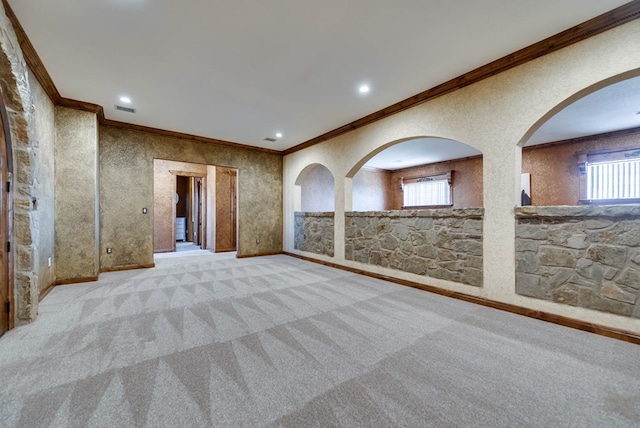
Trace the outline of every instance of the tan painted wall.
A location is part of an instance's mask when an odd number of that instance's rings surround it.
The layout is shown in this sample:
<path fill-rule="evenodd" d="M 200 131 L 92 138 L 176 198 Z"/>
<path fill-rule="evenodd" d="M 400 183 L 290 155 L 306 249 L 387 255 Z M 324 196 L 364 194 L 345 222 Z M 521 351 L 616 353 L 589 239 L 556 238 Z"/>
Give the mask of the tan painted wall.
<path fill-rule="evenodd" d="M 390 171 L 378 169 L 367 169 L 363 168 L 353 177 L 353 211 L 376 211 L 393 209 L 393 198 L 394 192 L 392 180 L 392 175 Z"/>
<path fill-rule="evenodd" d="M 326 165 L 335 178 L 335 256 L 305 255 L 351 267 L 431 285 L 446 289 L 619 328 L 640 333 L 640 321 L 609 314 L 527 298 L 515 294 L 515 230 L 514 207 L 519 204 L 522 150 L 520 146 L 537 127 L 553 114 L 582 96 L 621 78 L 640 75 L 640 19 L 619 27 L 456 91 L 452 92 L 356 130 L 284 157 L 284 247 L 287 252 L 302 253 L 294 248 L 294 214 L 298 195 L 294 181 L 307 165 L 318 163 Z M 453 139 L 479 149 L 483 154 L 483 203 L 485 210 L 483 226 L 484 286 L 478 289 L 432 278 L 427 281 L 415 275 L 344 260 L 344 212 L 352 209 L 352 177 L 369 158 L 382 149 L 395 142 L 417 137 L 436 137 Z"/>
<path fill-rule="evenodd" d="M 216 167 L 215 202 L 216 209 L 215 218 L 216 251 L 220 252 L 227 251 L 235 251 L 235 246 L 234 226 L 233 228 L 235 207 L 234 200 L 236 177 L 237 175 L 235 169 L 220 167 Z"/>
<path fill-rule="evenodd" d="M 37 275 L 38 292 L 40 293 L 55 283 L 55 203 L 54 196 L 55 188 L 54 184 L 55 128 L 55 108 L 37 80 L 30 74 L 29 79 L 34 107 L 35 125 L 35 135 L 39 152 L 37 158 L 38 166 L 35 170 L 36 175 L 34 181 L 36 205 L 32 207 L 33 213 L 38 215 L 38 227 L 33 238 L 35 243 L 34 248 L 33 262 Z M 48 257 L 51 257 L 51 267 L 48 266 Z M 19 264 L 23 258 L 18 255 L 17 260 Z M 17 252 L 22 251 L 18 247 Z"/>
<path fill-rule="evenodd" d="M 246 149 L 200 142 L 105 126 L 100 128 L 101 207 L 100 234 L 101 268 L 153 264 L 153 215 L 142 215 L 142 207 L 148 207 L 150 211 L 153 206 L 153 158 L 212 165 L 228 166 L 238 168 L 239 204 L 239 233 L 238 256 L 279 252 L 282 248 L 282 156 Z M 108 246 L 114 248 L 112 255 L 106 255 L 105 251 Z M 260 244 L 256 243 L 256 236 L 260 236 Z"/>
<path fill-rule="evenodd" d="M 395 183 L 392 195 L 392 209 L 402 209 L 402 193 L 399 189 L 399 181 L 401 177 L 417 177 L 435 174 L 449 170 L 453 170 L 453 208 L 467 208 L 482 207 L 483 181 L 482 158 L 475 158 L 471 159 L 462 159 L 425 165 L 393 171 L 391 178 L 392 183 Z"/>
<path fill-rule="evenodd" d="M 92 113 L 56 106 L 55 178 L 55 238 L 56 274 L 58 281 L 85 279 L 97 276 L 99 269 L 98 255 L 97 250 L 98 234 L 98 151 L 97 116 Z"/>
<path fill-rule="evenodd" d="M 154 160 L 154 182 L 153 213 L 150 209 L 149 215 L 153 216 L 154 228 L 153 243 L 154 241 L 154 252 L 169 252 L 175 250 L 175 245 L 173 228 L 174 208 L 174 198 L 176 191 L 176 175 L 170 171 L 178 171 L 191 174 L 192 173 L 205 177 L 207 173 L 207 166 L 202 164 L 170 161 L 159 159 Z"/>
<path fill-rule="evenodd" d="M 593 138 L 577 142 L 547 146 L 527 148 L 523 149 L 522 164 L 522 172 L 531 174 L 531 187 L 532 205 L 544 206 L 559 205 L 577 205 L 579 200 L 579 185 L 578 152 L 592 151 L 607 148 L 624 147 L 631 146 L 640 147 L 640 132 L 632 135 L 619 136 L 610 138 L 605 136 Z"/>

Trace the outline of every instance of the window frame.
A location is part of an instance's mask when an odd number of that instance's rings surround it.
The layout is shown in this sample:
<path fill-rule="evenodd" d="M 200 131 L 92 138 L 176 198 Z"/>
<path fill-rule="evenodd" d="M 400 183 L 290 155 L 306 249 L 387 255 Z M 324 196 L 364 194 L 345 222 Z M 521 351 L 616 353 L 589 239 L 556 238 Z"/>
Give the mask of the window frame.
<path fill-rule="evenodd" d="M 414 177 L 400 177 L 400 190 L 403 194 L 402 199 L 401 209 L 405 210 L 422 209 L 429 209 L 450 208 L 454 206 L 453 183 L 453 170 L 449 170 L 438 173 Z M 404 185 L 416 183 L 425 181 L 447 181 L 449 193 L 449 204 L 429 205 L 405 205 L 404 194 Z"/>
<path fill-rule="evenodd" d="M 598 163 L 619 162 L 628 159 L 640 159 L 640 146 L 625 146 L 627 147 L 613 148 L 584 152 L 578 152 L 579 170 L 579 202 L 584 204 L 603 205 L 635 204 L 640 203 L 640 198 L 595 199 L 588 197 L 588 165 Z"/>

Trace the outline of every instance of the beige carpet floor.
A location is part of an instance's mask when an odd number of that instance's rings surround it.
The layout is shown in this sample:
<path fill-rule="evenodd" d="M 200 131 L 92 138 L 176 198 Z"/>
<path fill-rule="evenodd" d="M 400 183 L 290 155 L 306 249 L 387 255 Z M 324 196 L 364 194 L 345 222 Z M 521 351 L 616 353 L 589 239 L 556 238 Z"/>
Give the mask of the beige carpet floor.
<path fill-rule="evenodd" d="M 640 347 L 638 346 L 447 298 L 281 255 L 248 259 L 198 252 L 190 255 L 157 257 L 155 269 L 102 274 L 99 282 L 57 287 L 41 302 L 40 315 L 33 324 L 17 328 L 0 337 L 0 427 L 206 427 L 210 426 L 359 427 L 619 427 L 640 425 Z"/>

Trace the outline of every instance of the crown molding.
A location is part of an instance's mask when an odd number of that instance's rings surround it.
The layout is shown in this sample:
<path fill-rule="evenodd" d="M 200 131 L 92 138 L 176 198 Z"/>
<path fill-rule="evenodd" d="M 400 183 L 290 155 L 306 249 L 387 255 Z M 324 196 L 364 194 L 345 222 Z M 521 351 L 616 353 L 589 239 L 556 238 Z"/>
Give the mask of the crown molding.
<path fill-rule="evenodd" d="M 239 149 L 243 149 L 271 154 L 282 155 L 281 151 L 254 146 L 206 137 L 199 136 L 180 132 L 161 129 L 112 120 L 103 118 L 100 122 L 101 125 L 113 127 L 121 129 L 149 133 L 169 137 L 182 139 L 186 139 L 210 144 L 214 144 L 232 147 Z"/>
<path fill-rule="evenodd" d="M 439 85 L 347 124 L 283 151 L 284 155 L 291 154 L 362 127 L 438 97 L 475 83 L 540 57 L 556 51 L 636 19 L 640 17 L 640 0 L 635 0 L 622 6 L 548 38 L 524 48 Z"/>

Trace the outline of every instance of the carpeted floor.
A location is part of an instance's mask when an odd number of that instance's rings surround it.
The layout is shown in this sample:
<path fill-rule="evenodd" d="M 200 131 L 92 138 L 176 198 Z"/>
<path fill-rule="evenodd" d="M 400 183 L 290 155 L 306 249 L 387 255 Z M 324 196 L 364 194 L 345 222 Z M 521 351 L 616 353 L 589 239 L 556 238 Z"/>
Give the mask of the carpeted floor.
<path fill-rule="evenodd" d="M 242 259 L 202 252 L 185 257 L 158 257 L 154 269 L 102 274 L 99 282 L 57 287 L 41 302 L 40 315 L 35 323 L 12 330 L 0 339 L 0 427 L 205 427 L 209 426 L 364 427 L 469 427 L 603 427 L 640 425 L 640 346 L 614 340 L 396 285 L 284 256 Z"/>

